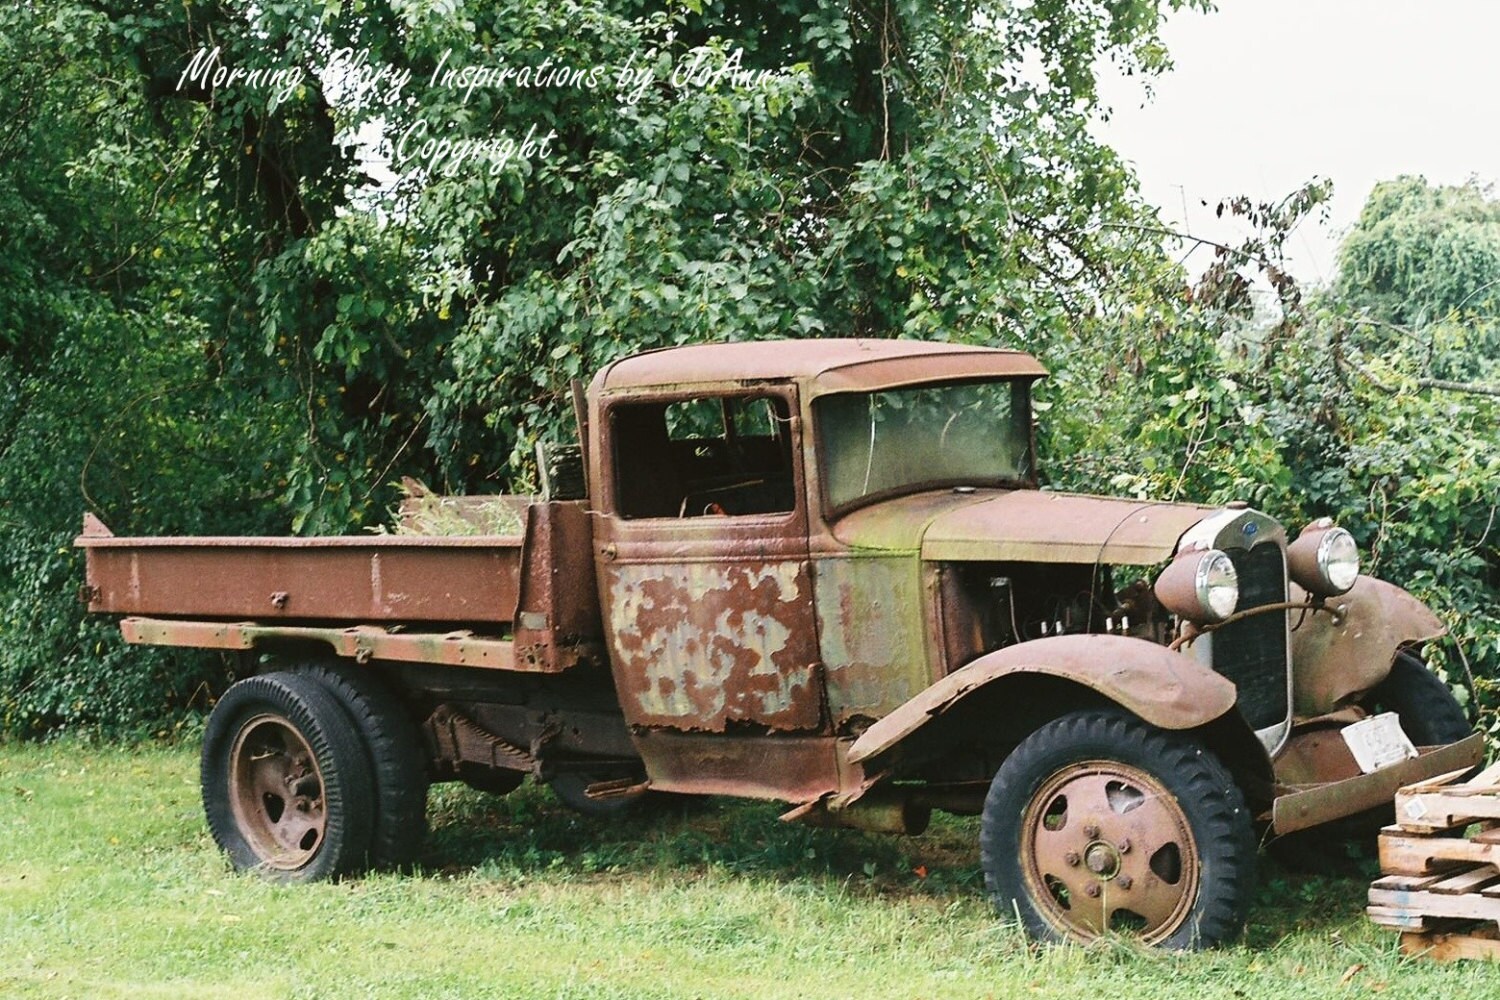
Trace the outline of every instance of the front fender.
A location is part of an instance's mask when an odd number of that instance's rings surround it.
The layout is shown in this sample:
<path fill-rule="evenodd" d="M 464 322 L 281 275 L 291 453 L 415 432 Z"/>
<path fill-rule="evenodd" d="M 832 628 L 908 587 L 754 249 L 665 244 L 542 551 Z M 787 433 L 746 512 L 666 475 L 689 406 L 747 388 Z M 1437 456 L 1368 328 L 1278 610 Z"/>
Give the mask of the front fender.
<path fill-rule="evenodd" d="M 1192 658 L 1146 640 L 1120 636 L 1087 634 L 1042 638 L 985 654 L 935 683 L 866 730 L 852 745 L 847 759 L 857 763 L 887 751 L 977 691 L 1007 676 L 1027 674 L 1060 677 L 1091 689 L 1159 728 L 1179 730 L 1205 725 L 1229 711 L 1237 701 L 1235 684 L 1206 668 Z"/>
<path fill-rule="evenodd" d="M 1322 613 L 1310 614 L 1292 634 L 1295 714 L 1307 718 L 1330 713 L 1376 685 L 1387 676 L 1399 649 L 1445 635 L 1447 628 L 1429 608 L 1401 588 L 1375 578 L 1360 575 L 1351 591 L 1326 603 L 1340 613 L 1337 617 Z M 1292 598 L 1301 600 L 1306 596 L 1294 586 Z"/>

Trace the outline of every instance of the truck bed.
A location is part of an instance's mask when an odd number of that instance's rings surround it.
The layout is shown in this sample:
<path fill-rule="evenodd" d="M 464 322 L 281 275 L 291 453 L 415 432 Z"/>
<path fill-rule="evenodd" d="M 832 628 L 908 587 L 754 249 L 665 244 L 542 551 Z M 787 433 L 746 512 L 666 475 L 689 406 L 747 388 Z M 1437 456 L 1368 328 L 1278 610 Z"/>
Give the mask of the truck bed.
<path fill-rule="evenodd" d="M 98 612 L 233 620 L 510 623 L 515 618 L 523 539 L 497 536 L 433 537 L 399 535 L 295 538 L 273 537 L 122 537 L 92 535 L 86 530 L 76 543 L 86 551 L 89 610 Z"/>
<path fill-rule="evenodd" d="M 528 669 L 561 669 L 579 659 L 577 651 L 601 635 L 588 515 L 581 503 L 555 502 L 526 505 L 520 535 L 455 536 L 398 534 L 326 537 L 115 537 L 99 519 L 86 514 L 83 533 L 75 540 L 86 556 L 85 596 L 90 611 L 127 615 L 126 638 L 138 642 L 242 649 L 245 643 L 346 632 L 373 635 L 402 633 L 408 640 L 477 633 L 489 640 L 515 640 L 517 658 L 535 664 Z M 232 623 L 252 629 L 143 628 L 140 619 L 203 624 Z M 451 662 L 451 653 L 431 659 Z"/>

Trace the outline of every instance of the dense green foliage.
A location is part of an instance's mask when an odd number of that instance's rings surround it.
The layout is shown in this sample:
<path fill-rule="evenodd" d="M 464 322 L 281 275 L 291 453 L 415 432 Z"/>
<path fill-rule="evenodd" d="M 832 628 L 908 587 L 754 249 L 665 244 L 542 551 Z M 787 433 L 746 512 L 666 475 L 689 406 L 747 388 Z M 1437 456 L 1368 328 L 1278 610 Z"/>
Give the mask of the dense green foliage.
<path fill-rule="evenodd" d="M 162 134 L 127 79 L 128 62 L 112 55 L 114 33 L 107 22 L 75 5 L 7 6 L 0 12 L 0 219 L 6 251 L 0 258 L 0 732 L 27 732 L 105 720 L 134 723 L 188 700 L 205 676 L 202 660 L 123 649 L 110 623 L 84 620 L 76 600 L 81 565 L 70 547 L 84 503 L 129 530 L 252 530 L 277 524 L 262 468 L 273 467 L 286 424 L 266 399 L 262 355 L 230 356 L 222 347 L 235 265 L 225 270 L 200 199 L 201 182 L 187 178 L 188 137 Z"/>
<path fill-rule="evenodd" d="M 1317 482 L 1328 503 L 1355 510 L 1363 500 L 1366 535 L 1386 573 L 1411 585 L 1446 613 L 1478 688 L 1492 710 L 1500 674 L 1500 388 L 1500 201 L 1478 186 L 1436 187 L 1418 178 L 1405 177 L 1376 186 L 1341 250 L 1340 279 L 1321 304 L 1322 352 L 1342 394 L 1334 399 L 1344 424 L 1329 429 L 1339 442 L 1322 453 L 1343 458 L 1339 464 L 1325 462 Z M 1490 734 L 1500 733 L 1500 724 L 1489 721 Z"/>
<path fill-rule="evenodd" d="M 1445 609 L 1480 673 L 1499 676 L 1494 399 L 1437 387 L 1433 381 L 1491 381 L 1495 204 L 1474 188 L 1433 190 L 1414 180 L 1381 189 L 1346 247 L 1343 277 L 1330 293 L 1303 298 L 1279 265 L 1286 233 L 1327 194 L 1315 185 L 1278 205 L 1229 204 L 1261 232 L 1194 288 L 1164 252 L 1127 167 L 1087 133 L 1101 60 L 1148 74 L 1167 65 L 1157 30 L 1163 12 L 1198 0 L 1082 0 L 730 4 L 680 0 L 568 0 L 556 3 L 62 0 L 0 9 L 0 216 L 10 252 L 0 264 L 0 732 L 38 733 L 78 724 L 136 725 L 182 705 L 219 672 L 213 660 L 122 650 L 106 625 L 84 621 L 74 601 L 80 562 L 68 546 L 83 504 L 121 532 L 351 531 L 384 520 L 401 474 L 466 493 L 530 485 L 533 443 L 570 434 L 565 387 L 607 360 L 639 349 L 698 340 L 817 335 L 913 336 L 1027 347 L 1055 370 L 1043 417 L 1048 474 L 1058 486 L 1220 500 L 1243 496 L 1295 524 L 1325 511 L 1352 523 L 1384 572 Z M 1257 271 L 1277 293 L 1269 322 L 1245 307 Z M 285 74 L 270 82 L 214 81 L 214 67 Z M 366 155 L 383 135 L 384 169 Z"/>
<path fill-rule="evenodd" d="M 1491 372 L 1500 356 L 1500 203 L 1475 183 L 1454 187 L 1433 187 L 1415 176 L 1378 184 L 1365 205 L 1360 220 L 1341 247 L 1337 298 L 1371 323 L 1386 325 L 1387 332 L 1404 332 L 1423 347 L 1432 377 L 1462 376 Z"/>

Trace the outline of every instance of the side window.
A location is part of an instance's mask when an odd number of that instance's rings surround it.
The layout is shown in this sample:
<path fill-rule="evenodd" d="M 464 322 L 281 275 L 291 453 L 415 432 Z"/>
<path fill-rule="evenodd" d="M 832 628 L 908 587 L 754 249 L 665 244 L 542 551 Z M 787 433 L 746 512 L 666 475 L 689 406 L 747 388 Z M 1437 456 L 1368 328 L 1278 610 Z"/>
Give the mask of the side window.
<path fill-rule="evenodd" d="M 793 459 L 786 401 L 772 396 L 703 397 L 616 406 L 611 409 L 617 511 L 624 518 L 734 516 L 788 512 L 794 509 Z"/>

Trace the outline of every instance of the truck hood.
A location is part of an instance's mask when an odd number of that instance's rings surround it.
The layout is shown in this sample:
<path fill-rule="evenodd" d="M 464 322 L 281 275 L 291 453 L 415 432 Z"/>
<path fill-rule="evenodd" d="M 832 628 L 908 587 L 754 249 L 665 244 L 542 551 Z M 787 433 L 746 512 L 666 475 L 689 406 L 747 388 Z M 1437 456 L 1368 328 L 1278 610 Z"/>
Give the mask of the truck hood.
<path fill-rule="evenodd" d="M 851 513 L 833 529 L 838 540 L 858 548 L 911 551 L 919 549 L 923 559 L 949 561 L 1002 561 L 1149 565 L 1170 559 L 1182 534 L 1218 508 L 1196 505 L 1121 499 L 1034 490 L 927 493 L 893 500 Z"/>
<path fill-rule="evenodd" d="M 1026 490 L 1002 494 L 946 513 L 931 521 L 923 536 L 921 549 L 924 559 L 1149 565 L 1170 559 L 1182 534 L 1215 509 L 1210 507 Z"/>

